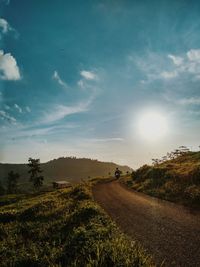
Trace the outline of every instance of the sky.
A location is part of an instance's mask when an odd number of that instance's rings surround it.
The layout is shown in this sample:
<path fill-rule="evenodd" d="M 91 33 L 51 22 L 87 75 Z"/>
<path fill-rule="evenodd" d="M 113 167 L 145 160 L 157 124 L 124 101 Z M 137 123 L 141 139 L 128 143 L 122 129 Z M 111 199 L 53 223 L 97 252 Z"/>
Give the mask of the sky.
<path fill-rule="evenodd" d="M 42 0 L 0 0 L 0 162 L 19 163 L 26 162 L 29 157 L 40 158 L 42 162 L 64 156 L 86 157 L 128 165 L 135 168 L 150 162 L 152 158 L 160 157 L 183 144 L 194 150 L 200 145 L 199 135 L 200 129 L 200 1 L 168 0 L 149 1 L 123 0 L 82 0 Z M 161 118 L 156 124 L 160 125 L 165 124 L 165 133 L 159 129 L 147 114 L 155 114 Z M 141 131 L 141 122 L 145 123 Z M 152 135 L 157 138 L 146 138 Z M 163 133 L 158 136 L 154 133 Z"/>

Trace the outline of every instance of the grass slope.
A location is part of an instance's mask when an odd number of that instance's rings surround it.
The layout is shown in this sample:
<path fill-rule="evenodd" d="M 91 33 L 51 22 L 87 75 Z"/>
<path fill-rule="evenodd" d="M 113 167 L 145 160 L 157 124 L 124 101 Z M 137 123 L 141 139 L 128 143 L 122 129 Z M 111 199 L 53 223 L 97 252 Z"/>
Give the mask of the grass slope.
<path fill-rule="evenodd" d="M 109 267 L 114 266 L 154 266 L 150 259 L 139 246 L 132 242 L 123 234 L 119 230 L 111 220 L 97 204 L 93 200 L 91 194 L 91 187 L 85 184 L 81 184 L 71 189 L 66 189 L 32 195 L 16 195 L 4 196 L 0 198 L 0 250 L 1 266 L 30 266 L 68 266 L 90 267 L 95 266 Z"/>
<path fill-rule="evenodd" d="M 45 163 L 41 163 L 41 169 L 43 170 L 43 174 L 45 178 L 44 182 L 48 184 L 56 180 L 61 180 L 66 179 L 71 182 L 80 182 L 80 177 L 85 180 L 88 176 L 92 177 L 103 176 L 108 176 L 108 173 L 114 173 L 117 166 L 124 172 L 132 170 L 127 166 L 120 166 L 114 163 L 110 162 L 103 162 L 96 160 L 87 159 L 85 158 L 63 157 L 64 158 L 55 159 Z M 4 185 L 6 182 L 6 178 L 8 173 L 12 170 L 20 174 L 21 178 L 19 182 L 21 188 L 28 188 L 28 190 L 30 186 L 29 179 L 28 168 L 27 164 L 6 164 L 0 163 L 0 180 Z"/>
<path fill-rule="evenodd" d="M 132 176 L 129 176 L 122 178 L 122 182 L 126 183 L 130 187 L 134 189 L 148 194 L 157 197 L 175 202 L 181 203 L 186 205 L 193 206 L 200 208 L 200 152 L 189 152 L 172 160 L 168 160 L 160 164 L 153 166 L 144 165 L 133 173 Z"/>

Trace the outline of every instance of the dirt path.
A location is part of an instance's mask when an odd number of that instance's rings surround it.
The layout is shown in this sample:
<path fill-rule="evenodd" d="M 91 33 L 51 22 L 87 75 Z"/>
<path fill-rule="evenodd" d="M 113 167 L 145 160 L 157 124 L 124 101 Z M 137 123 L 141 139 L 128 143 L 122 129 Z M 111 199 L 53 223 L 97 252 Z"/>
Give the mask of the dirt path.
<path fill-rule="evenodd" d="M 169 202 L 156 199 L 143 194 L 135 192 L 126 188 L 115 181 L 109 183 L 99 184 L 94 187 L 93 192 L 95 200 L 100 204 L 127 235 L 140 242 L 143 247 L 152 255 L 159 265 L 164 259 L 166 266 L 179 266 L 183 267 L 193 266 L 197 267 L 200 266 L 200 212 L 193 212 L 186 208 Z"/>

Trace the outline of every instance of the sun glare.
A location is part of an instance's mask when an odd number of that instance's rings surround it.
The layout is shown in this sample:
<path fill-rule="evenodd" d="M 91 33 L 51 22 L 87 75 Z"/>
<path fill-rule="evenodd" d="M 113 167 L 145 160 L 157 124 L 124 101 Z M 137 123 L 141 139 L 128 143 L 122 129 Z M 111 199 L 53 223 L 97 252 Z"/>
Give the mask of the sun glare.
<path fill-rule="evenodd" d="M 167 119 L 161 114 L 157 112 L 145 112 L 139 119 L 138 124 L 138 128 L 140 136 L 145 139 L 151 141 L 156 141 L 159 139 L 163 138 L 166 134 L 168 130 L 168 126 Z"/>

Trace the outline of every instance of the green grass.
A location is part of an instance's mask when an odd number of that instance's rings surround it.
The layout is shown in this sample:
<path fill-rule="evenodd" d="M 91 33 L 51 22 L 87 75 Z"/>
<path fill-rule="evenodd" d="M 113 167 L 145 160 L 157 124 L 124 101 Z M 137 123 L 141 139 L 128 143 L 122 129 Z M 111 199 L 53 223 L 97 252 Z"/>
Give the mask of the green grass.
<path fill-rule="evenodd" d="M 144 165 L 133 173 L 132 176 L 123 177 L 121 181 L 126 184 L 130 187 L 138 191 L 167 200 L 180 203 L 191 207 L 200 208 L 200 152 L 189 152 L 185 154 L 180 156 L 175 159 L 166 161 L 160 164 L 153 166 Z"/>
<path fill-rule="evenodd" d="M 91 193 L 91 186 L 88 184 L 81 184 L 70 189 L 66 189 L 32 195 L 14 195 L 4 196 L 0 198 L 0 250 L 1 266 L 43 266 L 41 267 L 50 266 L 85 266 L 89 267 L 96 266 L 108 267 L 113 266 L 155 266 L 150 259 L 144 252 L 140 246 L 128 239 L 125 235 L 121 233 L 117 227 L 99 206 L 93 201 Z"/>

